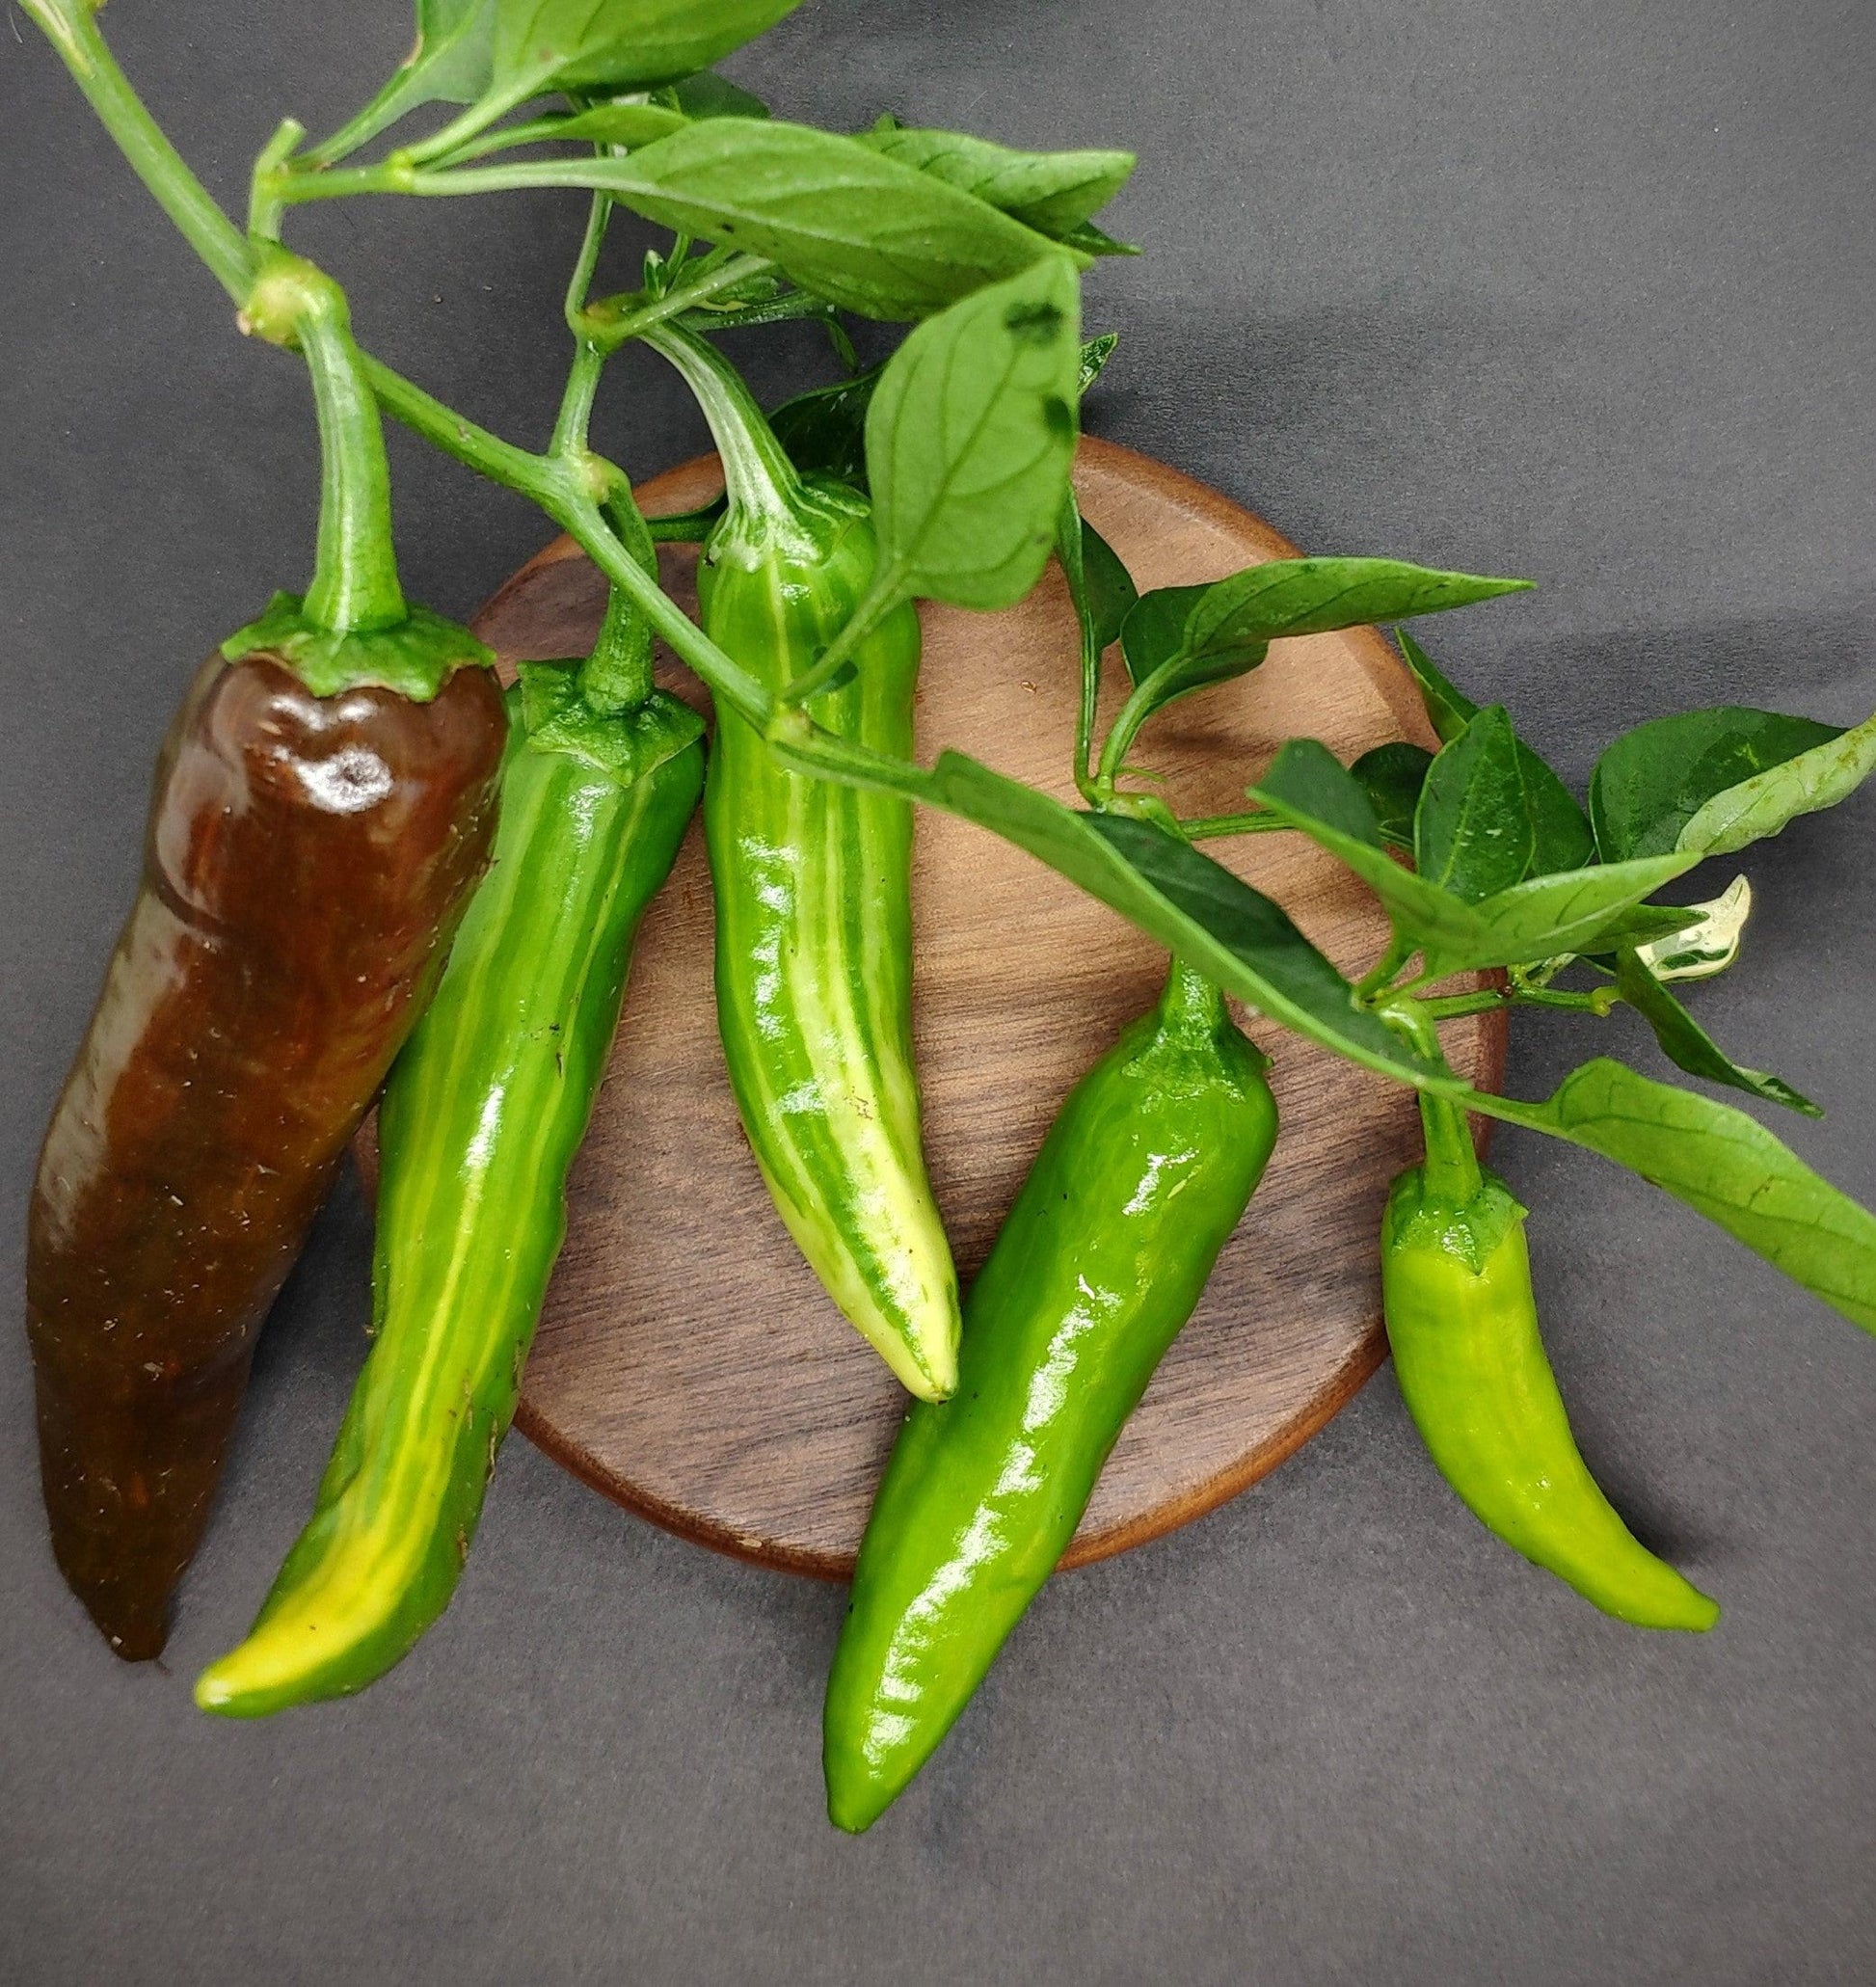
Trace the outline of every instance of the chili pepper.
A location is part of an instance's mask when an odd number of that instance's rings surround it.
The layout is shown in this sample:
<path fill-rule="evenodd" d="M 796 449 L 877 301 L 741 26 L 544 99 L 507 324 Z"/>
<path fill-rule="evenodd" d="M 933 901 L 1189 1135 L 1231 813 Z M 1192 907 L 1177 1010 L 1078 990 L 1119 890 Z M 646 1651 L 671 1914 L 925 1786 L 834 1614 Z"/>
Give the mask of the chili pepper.
<path fill-rule="evenodd" d="M 667 875 L 703 784 L 702 720 L 684 705 L 655 691 L 619 715 L 594 712 L 569 664 L 522 667 L 492 871 L 470 903 L 435 998 L 393 1068 L 381 1110 L 374 1339 L 308 1526 L 292 1549 L 247 1640 L 200 1678 L 197 1704 L 228 1716 L 255 1716 L 363 1688 L 403 1657 L 449 1602 L 469 1548 L 566 1226 L 566 1182 L 606 1068 L 638 921 Z"/>
<path fill-rule="evenodd" d="M 27 1299 L 44 1491 L 58 1565 L 115 1650 L 128 1660 L 155 1656 L 165 1643 L 167 1599 L 201 1537 L 263 1320 L 365 1108 L 433 985 L 454 923 L 486 858 L 505 721 L 488 653 L 465 631 L 404 604 L 389 554 L 383 444 L 335 287 L 307 276 L 292 306 L 319 402 L 328 475 L 314 584 L 304 604 L 286 595 L 203 666 L 173 724 L 157 768 L 141 887 L 44 1141 L 29 1214 Z"/>
<path fill-rule="evenodd" d="M 1718 1605 L 1636 1541 L 1593 1478 L 1574 1442 L 1562 1399 L 1541 1344 L 1524 1230 L 1526 1213 L 1500 1178 L 1479 1165 L 1460 1105 L 1422 1093 L 1428 1160 L 1404 1171 L 1391 1190 L 1381 1229 L 1381 1270 L 1386 1327 L 1401 1392 L 1435 1464 L 1486 1527 L 1614 1617 L 1644 1626 L 1704 1631 L 1718 1619 Z"/>
<path fill-rule="evenodd" d="M 1070 1093 L 1042 1146 L 966 1303 L 958 1391 L 947 1405 L 914 1405 L 890 1457 L 859 1552 L 849 1608 L 827 1685 L 823 1761 L 831 1819 L 849 1832 L 867 1829 L 914 1777 L 968 1702 L 1009 1633 L 1071 1542 L 1109 1453 L 1165 1353 L 1196 1305 L 1218 1255 L 1246 1208 L 1274 1142 L 1277 1119 L 1261 1055 L 1230 1021 L 1218 988 L 1178 963 L 1156 1008 L 1131 1025 Z"/>
<path fill-rule="evenodd" d="M 915 1395 L 941 1400 L 954 1385 L 958 1318 L 955 1274 L 925 1169 L 911 1036 L 910 803 L 785 770 L 747 722 L 720 705 L 703 808 L 716 903 L 716 997 L 725 1059 L 744 1129 L 781 1217 L 834 1301 Z M 866 500 L 841 484 L 799 479 L 733 369 L 703 340 L 665 325 L 646 338 L 682 369 L 709 416 L 725 466 L 729 507 L 706 545 L 698 577 L 703 624 L 710 636 L 770 687 L 779 689 L 810 667 L 865 598 L 878 556 Z M 916 610 L 901 604 L 854 648 L 851 677 L 815 699 L 814 716 L 838 735 L 902 757 L 910 753 L 920 638 Z"/>

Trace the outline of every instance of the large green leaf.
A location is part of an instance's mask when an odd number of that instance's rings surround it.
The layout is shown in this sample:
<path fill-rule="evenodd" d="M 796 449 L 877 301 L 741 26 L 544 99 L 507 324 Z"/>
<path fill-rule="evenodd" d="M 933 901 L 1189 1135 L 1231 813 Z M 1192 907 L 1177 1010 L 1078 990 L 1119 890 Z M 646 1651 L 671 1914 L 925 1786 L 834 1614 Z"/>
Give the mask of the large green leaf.
<path fill-rule="evenodd" d="M 979 609 L 1004 607 L 1022 598 L 1036 581 L 1054 540 L 1075 448 L 1079 338 L 1079 285 L 1074 268 L 1057 254 L 1003 282 L 982 289 L 914 330 L 886 366 L 867 415 L 866 452 L 881 555 L 881 587 Z"/>
<path fill-rule="evenodd" d="M 1560 779 L 1515 734 L 1502 706 L 1478 712 L 1439 753 L 1426 774 L 1415 815 L 1415 850 L 1420 871 L 1470 901 L 1534 876 L 1578 869 L 1595 860 L 1595 844 L 1587 818 Z"/>
<path fill-rule="evenodd" d="M 1191 691 L 1242 675 L 1262 661 L 1269 641 L 1447 609 L 1520 590 L 1529 582 L 1436 571 L 1388 559 L 1316 557 L 1267 561 L 1205 586 L 1159 589 L 1141 596 L 1122 634 L 1129 673 L 1142 692 L 1139 722 Z"/>
<path fill-rule="evenodd" d="M 656 223 L 767 258 L 817 298 L 880 319 L 923 318 L 984 285 L 1037 265 L 1064 262 L 1066 252 L 975 198 L 873 152 L 853 139 L 778 121 L 725 117 L 694 121 L 626 158 L 554 160 L 503 169 L 508 185 L 577 185 L 606 192 Z"/>
<path fill-rule="evenodd" d="M 921 797 L 991 830 L 1032 853 L 1270 1018 L 1370 1068 L 1457 1096 L 1463 1088 L 1445 1069 L 1422 1060 L 1355 999 L 1351 985 L 1298 930 L 1281 908 L 1191 846 L 1143 821 L 1076 812 L 959 754 L 946 751 L 920 786 Z"/>
<path fill-rule="evenodd" d="M 1649 720 L 1614 740 L 1597 761 L 1591 780 L 1591 811 L 1598 846 L 1607 860 L 1698 846 L 1702 853 L 1727 853 L 1766 833 L 1775 833 L 1791 816 L 1838 799 L 1869 770 L 1868 755 L 1876 751 L 1876 732 L 1836 753 L 1830 750 L 1856 736 L 1809 719 L 1740 707 L 1722 707 Z M 1719 803 L 1694 842 L 1689 833 L 1710 803 Z M 1757 782 L 1773 771 L 1782 776 L 1767 787 Z"/>
<path fill-rule="evenodd" d="M 1114 150 L 1082 150 L 1043 153 L 1016 150 L 966 134 L 908 127 L 885 119 L 859 141 L 885 155 L 978 198 L 1038 232 L 1061 241 L 1114 197 L 1137 163 L 1132 153 Z"/>
<path fill-rule="evenodd" d="M 1705 1096 L 1647 1079 L 1611 1059 L 1596 1059 L 1572 1072 L 1546 1102 L 1536 1104 L 1476 1092 L 1469 1100 L 1474 1110 L 1570 1141 L 1622 1165 L 1720 1225 L 1784 1274 L 1866 1330 L 1876 1331 L 1876 1218 L 1797 1159 L 1782 1141 L 1743 1113 Z"/>
<path fill-rule="evenodd" d="M 1649 969 L 1633 947 L 1617 950 L 1617 986 L 1622 998 L 1648 1022 L 1666 1056 L 1683 1070 L 1814 1116 L 1823 1114 L 1819 1108 L 1780 1078 L 1735 1063 L 1713 1040 L 1683 1005 Z"/>
<path fill-rule="evenodd" d="M 496 0 L 493 82 L 510 102 L 552 89 L 629 90 L 673 82 L 703 69 L 759 35 L 793 10 L 800 0 Z"/>
<path fill-rule="evenodd" d="M 1778 834 L 1793 818 L 1834 806 L 1854 792 L 1876 768 L 1876 716 L 1720 792 L 1708 798 L 1680 831 L 1678 846 L 1708 856 L 1734 852 L 1758 840 Z"/>

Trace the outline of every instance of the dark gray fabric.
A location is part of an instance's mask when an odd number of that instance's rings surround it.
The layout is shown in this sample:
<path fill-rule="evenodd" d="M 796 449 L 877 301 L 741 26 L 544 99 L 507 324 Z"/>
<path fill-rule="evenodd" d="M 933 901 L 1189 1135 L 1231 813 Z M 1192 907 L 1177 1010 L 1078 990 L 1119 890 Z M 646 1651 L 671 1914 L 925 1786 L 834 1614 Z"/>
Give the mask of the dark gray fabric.
<path fill-rule="evenodd" d="M 1527 1200 L 1549 1336 L 1587 1450 L 1621 1502 L 1727 1609 L 1709 1639 L 1652 1639 L 1606 1621 L 1481 1532 L 1421 1457 L 1389 1376 L 1265 1485 L 1172 1540 L 1051 1586 L 924 1782 L 866 1841 L 837 1839 L 820 1816 L 817 1713 L 841 1595 L 718 1560 L 623 1515 L 513 1442 L 456 1606 L 403 1668 L 359 1702 L 237 1728 L 194 1713 L 187 1680 L 241 1629 L 300 1521 L 363 1346 L 369 1232 L 355 1190 L 341 1190 L 271 1322 L 219 1517 L 187 1587 L 166 1668 L 114 1664 L 58 1581 L 43 1544 L 18 1332 L 0 1334 L 0 1975 L 16 1982 L 1401 1982 L 1853 1981 L 1876 1975 L 1870 1593 L 1876 1590 L 1876 1347 L 1666 1200 L 1582 1155 L 1507 1136 L 1500 1159 Z M 1572 778 L 1620 725 L 1676 705 L 1740 698 L 1850 722 L 1876 706 L 1873 31 L 1866 0 L 1506 6 L 1502 0 L 1204 0 L 1191 6 L 813 0 L 737 71 L 791 112 L 853 124 L 885 107 L 1023 144 L 1132 143 L 1143 161 L 1112 222 L 1150 252 L 1090 282 L 1090 322 L 1124 334 L 1090 425 L 1211 481 L 1307 546 L 1535 576 L 1540 593 L 1441 622 L 1435 651 L 1474 693 L 1500 694 Z M 0 923 L 8 994 L 0 1279 L 13 1291 L 34 1145 L 130 891 L 151 752 L 193 661 L 308 565 L 317 476 L 303 381 L 290 362 L 235 339 L 220 294 L 161 223 L 29 26 L 0 32 L 0 604 L 7 659 Z M 364 337 L 504 433 L 543 435 L 561 367 L 557 296 L 579 225 L 578 201 L 515 197 L 308 212 L 295 235 L 349 280 Z M 1698 997 L 1716 1034 L 1834 1107 L 1825 1124 L 1780 1127 L 1850 1192 L 1876 1201 L 1871 795 L 1751 855 L 1761 908 L 1736 974 Z M 183 148 L 229 202 L 278 115 L 327 129 L 362 97 L 406 39 L 398 6 L 117 0 L 107 24 Z M 525 507 L 399 440 L 400 541 L 412 594 L 463 613 L 545 536 Z M 698 446 L 700 426 L 648 362 L 625 362 L 600 434 L 637 471 Z M 1519 1035 L 1511 1078 L 1534 1094 L 1585 1047 L 1563 1021 Z M 763 365 L 765 391 L 824 363 L 805 331 Z M 1635 1024 L 1607 1032 L 1655 1067 Z"/>

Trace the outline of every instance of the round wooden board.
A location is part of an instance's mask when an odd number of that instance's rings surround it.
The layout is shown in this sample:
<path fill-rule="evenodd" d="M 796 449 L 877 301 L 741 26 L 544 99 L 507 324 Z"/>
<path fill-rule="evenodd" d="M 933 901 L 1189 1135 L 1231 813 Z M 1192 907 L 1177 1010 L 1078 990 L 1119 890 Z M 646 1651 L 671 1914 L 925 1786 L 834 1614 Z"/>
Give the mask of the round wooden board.
<path fill-rule="evenodd" d="M 777 1569 L 845 1577 L 905 1396 L 819 1289 L 774 1213 L 737 1123 L 716 1039 L 711 989 L 711 897 L 699 824 L 694 822 L 668 885 L 643 924 L 611 1067 L 571 1183 L 570 1231 L 526 1373 L 518 1426 L 558 1462 L 610 1497 L 684 1536 Z M 1213 1508 L 1275 1466 L 1349 1400 L 1382 1358 L 1375 1241 L 1385 1188 L 1415 1145 L 1410 1094 L 1250 1017 L 1249 1030 L 1272 1053 L 1283 1131 L 1266 1180 L 1188 1326 L 1118 1442 L 1064 1565 L 1084 1564 L 1151 1539 Z M 1063 1094 L 1157 991 L 1165 956 L 1131 926 L 1026 855 L 973 826 L 922 809 L 916 841 L 917 1039 L 932 1180 L 967 1289 Z M 1434 742 L 1406 671 L 1380 635 L 1363 631 L 1277 642 L 1258 672 L 1178 705 L 1150 730 L 1142 761 L 1170 775 L 1181 812 L 1227 812 L 1285 738 L 1319 736 L 1345 760 L 1390 738 Z M 949 744 L 1068 798 L 1078 672 L 1071 610 L 1054 566 L 1028 601 L 995 617 L 927 605 L 919 718 L 924 755 Z M 1268 526 L 1193 480 L 1119 446 L 1085 440 L 1075 474 L 1083 509 L 1145 587 L 1207 580 L 1294 550 Z M 1300 837 L 1270 835 L 1212 846 L 1224 862 L 1277 898 L 1345 971 L 1366 966 L 1386 935 L 1373 898 Z M 505 663 L 583 654 L 600 621 L 603 584 L 568 540 L 532 560 L 492 599 L 476 625 Z M 721 488 L 713 457 L 662 474 L 638 493 L 652 515 L 688 510 Z M 1503 1024 L 1470 1021 L 1448 1031 L 1455 1066 L 1488 1087 L 1502 1073 Z M 690 604 L 695 550 L 665 548 L 665 582 Z M 660 680 L 701 705 L 696 682 L 665 656 Z"/>

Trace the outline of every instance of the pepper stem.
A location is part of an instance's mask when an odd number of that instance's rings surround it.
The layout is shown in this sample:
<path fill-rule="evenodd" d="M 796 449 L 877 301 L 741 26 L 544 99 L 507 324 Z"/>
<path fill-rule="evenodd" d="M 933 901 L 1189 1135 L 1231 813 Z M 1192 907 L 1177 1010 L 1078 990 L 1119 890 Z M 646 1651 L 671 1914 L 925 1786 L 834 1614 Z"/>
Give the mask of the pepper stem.
<path fill-rule="evenodd" d="M 707 419 L 723 465 L 731 516 L 740 513 L 744 522 L 793 524 L 800 514 L 803 491 L 798 474 L 737 369 L 708 340 L 668 321 L 644 330 L 640 338 L 671 362 L 688 384 Z"/>
<path fill-rule="evenodd" d="M 1423 1175 L 1428 1191 L 1452 1204 L 1464 1204 L 1483 1192 L 1484 1180 L 1464 1108 L 1452 1100 L 1421 1089 L 1418 1097 L 1426 1154 Z M 1436 1027 L 1418 1000 L 1407 999 L 1387 1007 L 1383 1017 L 1423 1055 L 1437 1061 L 1441 1055 Z"/>
<path fill-rule="evenodd" d="M 1229 1017 L 1222 991 L 1216 982 L 1174 956 L 1158 1010 L 1163 1030 L 1195 1038 L 1209 1037 L 1229 1024 Z"/>
<path fill-rule="evenodd" d="M 380 415 L 351 331 L 344 293 L 328 278 L 308 286 L 308 304 L 295 317 L 298 339 L 311 377 L 321 440 L 322 492 L 314 572 L 303 608 L 308 621 L 335 632 L 363 632 L 393 627 L 408 618 L 393 551 L 389 470 Z"/>

